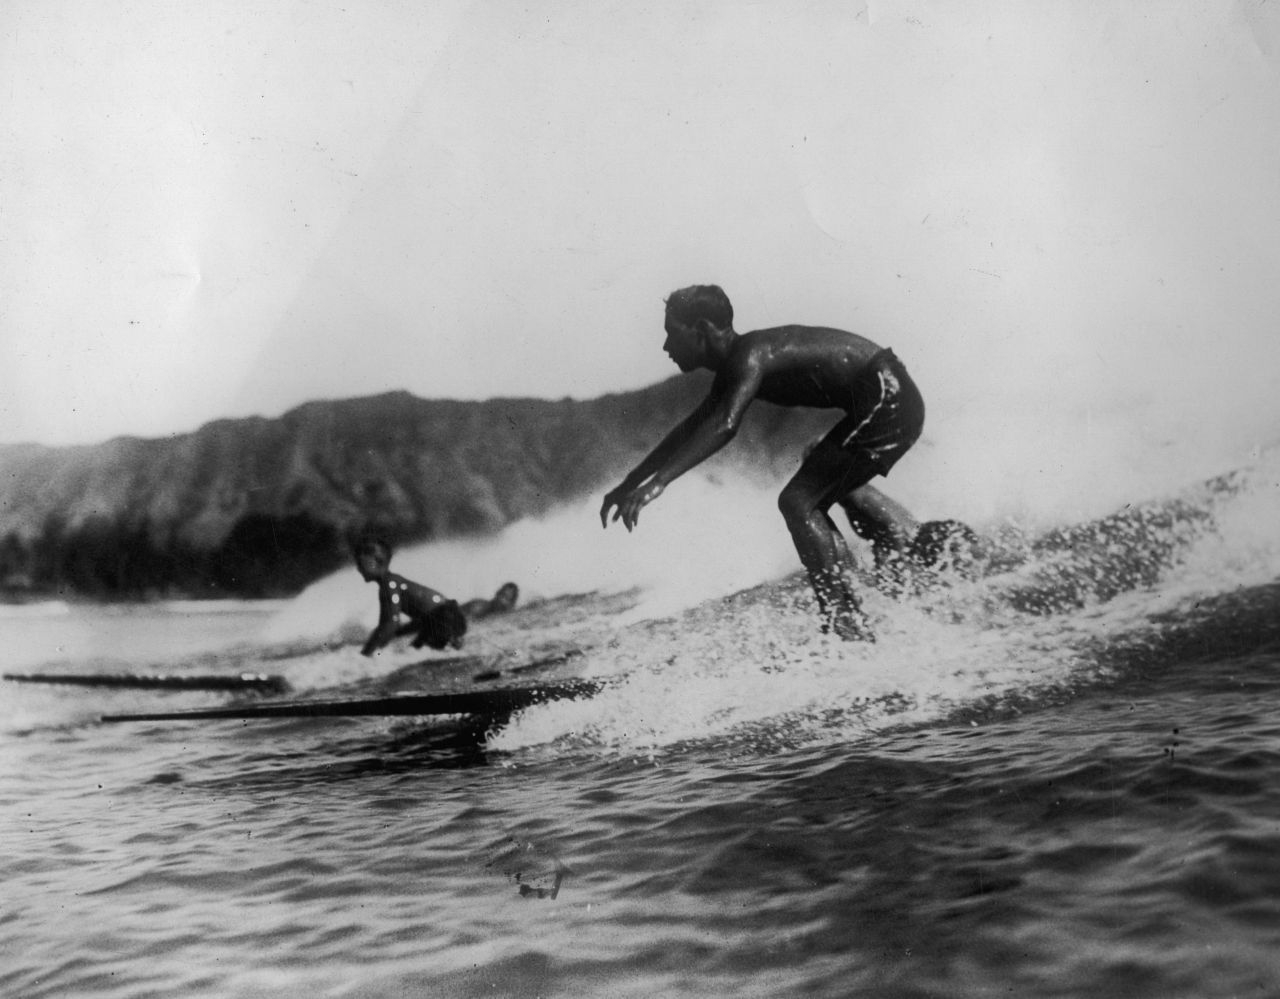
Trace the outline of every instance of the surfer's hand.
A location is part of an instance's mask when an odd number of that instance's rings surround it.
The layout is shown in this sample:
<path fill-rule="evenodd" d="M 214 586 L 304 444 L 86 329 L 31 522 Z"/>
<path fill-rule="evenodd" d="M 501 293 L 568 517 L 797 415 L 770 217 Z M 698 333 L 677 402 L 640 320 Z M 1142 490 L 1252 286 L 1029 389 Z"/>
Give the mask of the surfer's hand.
<path fill-rule="evenodd" d="M 629 490 L 625 483 L 608 492 L 604 498 L 600 512 L 600 516 L 602 527 L 607 528 L 609 522 L 608 515 L 612 507 L 619 507 L 622 499 Z M 613 520 L 616 520 L 618 515 L 616 513 Z"/>
<path fill-rule="evenodd" d="M 641 509 L 659 497 L 664 492 L 664 486 L 660 483 L 652 481 L 649 484 L 629 491 L 617 505 L 618 508 L 613 517 L 615 521 L 620 517 L 629 532 L 636 526 Z"/>

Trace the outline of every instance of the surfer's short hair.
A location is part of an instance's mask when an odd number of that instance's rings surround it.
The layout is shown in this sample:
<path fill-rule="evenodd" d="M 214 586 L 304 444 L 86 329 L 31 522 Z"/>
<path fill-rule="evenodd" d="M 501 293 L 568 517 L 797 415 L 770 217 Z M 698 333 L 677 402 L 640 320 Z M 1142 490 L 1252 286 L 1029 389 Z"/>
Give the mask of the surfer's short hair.
<path fill-rule="evenodd" d="M 706 319 L 717 329 L 730 329 L 733 323 L 733 307 L 726 293 L 717 285 L 692 285 L 672 292 L 665 302 L 667 315 L 674 318 L 684 325 L 693 327 L 700 319 Z"/>

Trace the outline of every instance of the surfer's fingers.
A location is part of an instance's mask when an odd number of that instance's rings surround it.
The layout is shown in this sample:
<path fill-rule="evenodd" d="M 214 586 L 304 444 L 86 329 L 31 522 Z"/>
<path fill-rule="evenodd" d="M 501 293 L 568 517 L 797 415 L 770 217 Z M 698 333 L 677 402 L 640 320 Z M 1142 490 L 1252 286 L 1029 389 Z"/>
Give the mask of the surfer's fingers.
<path fill-rule="evenodd" d="M 602 527 L 607 528 L 610 519 L 615 522 L 621 517 L 621 506 L 616 499 L 606 498 L 600 512 Z M 612 518 L 609 517 L 610 511 L 614 512 Z"/>

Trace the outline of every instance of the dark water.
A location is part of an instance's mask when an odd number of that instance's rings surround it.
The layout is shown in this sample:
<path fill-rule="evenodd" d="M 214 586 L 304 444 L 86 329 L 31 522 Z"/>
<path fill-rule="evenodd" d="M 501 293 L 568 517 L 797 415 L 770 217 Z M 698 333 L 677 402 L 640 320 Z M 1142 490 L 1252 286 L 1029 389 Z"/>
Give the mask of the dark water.
<path fill-rule="evenodd" d="M 871 600 L 881 641 L 859 648 L 812 637 L 803 588 L 793 579 L 650 618 L 642 594 L 564 596 L 475 627 L 471 649 L 528 654 L 576 643 L 588 653 L 549 672 L 615 677 L 600 697 L 533 708 L 479 740 L 438 719 L 99 724 L 101 711 L 225 703 L 226 696 L 5 686 L 3 720 L 0 994 L 16 996 L 1259 996 L 1280 994 L 1280 546 L 1274 475 L 1248 474 L 1066 533 L 1005 574 L 973 585 L 951 579 L 919 597 Z M 190 607 L 30 613 L 1 620 L 19 668 L 280 672 L 304 693 L 374 690 L 414 654 L 372 664 L 356 655 L 347 632 L 281 640 L 279 616 L 306 614 L 307 596 L 294 606 L 206 614 Z"/>

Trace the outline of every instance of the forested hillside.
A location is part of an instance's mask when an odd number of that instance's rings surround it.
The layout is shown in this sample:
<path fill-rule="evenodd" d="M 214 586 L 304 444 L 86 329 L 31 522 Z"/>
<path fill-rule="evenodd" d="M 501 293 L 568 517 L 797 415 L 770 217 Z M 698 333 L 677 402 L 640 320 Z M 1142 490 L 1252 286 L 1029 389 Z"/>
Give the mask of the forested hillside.
<path fill-rule="evenodd" d="M 347 560 L 345 539 L 351 531 L 374 525 L 398 542 L 481 534 L 611 486 L 697 403 L 709 384 L 699 375 L 673 378 L 643 390 L 586 400 L 499 399 L 477 402 L 421 399 L 402 392 L 356 399 L 307 403 L 276 419 L 254 418 L 215 421 L 190 434 L 154 439 L 117 438 L 98 445 L 55 448 L 36 445 L 0 446 L 0 594 L 13 598 L 55 594 L 124 599 L 182 596 L 273 596 L 291 594 Z M 774 477 L 795 466 L 804 443 L 832 423 L 833 414 L 785 410 L 757 402 L 737 439 L 712 461 Z"/>

